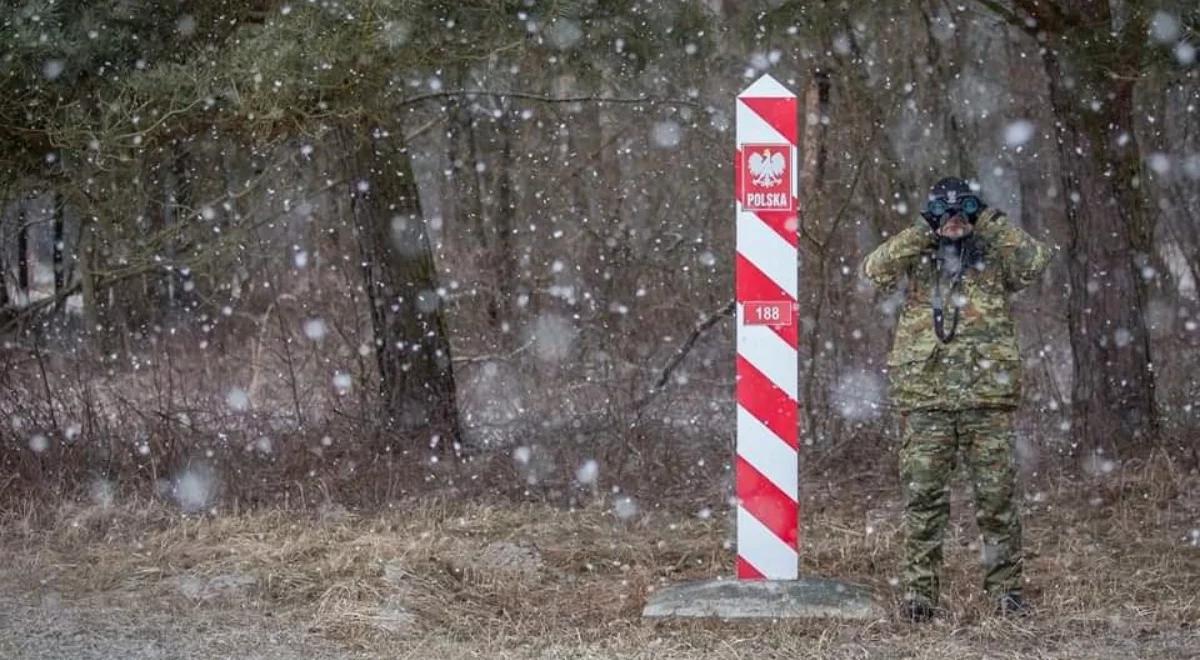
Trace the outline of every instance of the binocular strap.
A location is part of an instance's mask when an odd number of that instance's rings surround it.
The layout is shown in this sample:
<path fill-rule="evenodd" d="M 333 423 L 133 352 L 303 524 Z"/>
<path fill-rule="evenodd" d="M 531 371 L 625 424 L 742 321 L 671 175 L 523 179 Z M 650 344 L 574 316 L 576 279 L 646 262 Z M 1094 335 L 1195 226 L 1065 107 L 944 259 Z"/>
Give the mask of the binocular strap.
<path fill-rule="evenodd" d="M 932 304 L 933 325 L 939 340 L 943 343 L 948 343 L 954 338 L 960 318 L 960 308 L 955 304 L 949 333 L 945 329 L 944 299 L 942 293 L 942 263 L 944 259 L 940 252 L 934 255 L 933 261 L 935 280 Z M 954 274 L 950 291 L 952 300 L 954 295 L 959 290 L 966 268 L 964 259 L 961 250 L 958 266 Z"/>

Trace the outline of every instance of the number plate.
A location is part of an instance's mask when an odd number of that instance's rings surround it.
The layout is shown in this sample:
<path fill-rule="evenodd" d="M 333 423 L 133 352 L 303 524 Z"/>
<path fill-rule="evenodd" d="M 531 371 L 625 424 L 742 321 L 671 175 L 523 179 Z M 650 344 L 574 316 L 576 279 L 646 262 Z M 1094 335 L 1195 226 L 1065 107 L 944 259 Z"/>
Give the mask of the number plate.
<path fill-rule="evenodd" d="M 743 303 L 743 325 L 791 326 L 793 322 L 792 302 L 749 301 Z"/>

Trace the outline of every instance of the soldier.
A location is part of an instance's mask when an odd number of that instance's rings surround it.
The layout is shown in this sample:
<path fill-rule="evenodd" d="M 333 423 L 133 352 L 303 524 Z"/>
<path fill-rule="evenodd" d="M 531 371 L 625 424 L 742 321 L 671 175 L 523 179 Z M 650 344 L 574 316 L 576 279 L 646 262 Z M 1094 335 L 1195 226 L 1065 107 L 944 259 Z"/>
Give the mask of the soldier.
<path fill-rule="evenodd" d="M 1027 612 L 1028 606 L 1022 596 L 1021 528 L 1014 499 L 1013 414 L 1020 396 L 1020 358 L 1008 297 L 1038 279 L 1049 259 L 1048 249 L 995 210 L 988 208 L 965 181 L 946 177 L 931 188 L 923 218 L 886 241 L 865 259 L 863 273 L 881 289 L 891 289 L 904 274 L 909 283 L 887 364 L 893 402 L 902 413 L 904 426 L 899 462 L 905 502 L 904 619 L 921 622 L 932 617 L 937 608 L 943 535 L 949 516 L 949 482 L 960 452 L 972 483 L 985 572 L 984 587 L 1000 614 Z"/>

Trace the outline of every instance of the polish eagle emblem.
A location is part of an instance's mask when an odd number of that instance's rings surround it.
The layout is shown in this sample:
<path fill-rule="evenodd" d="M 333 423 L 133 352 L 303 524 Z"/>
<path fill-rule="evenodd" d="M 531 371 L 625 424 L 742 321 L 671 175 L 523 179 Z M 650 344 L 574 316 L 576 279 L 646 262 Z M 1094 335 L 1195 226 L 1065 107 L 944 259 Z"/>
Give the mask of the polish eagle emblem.
<path fill-rule="evenodd" d="M 752 182 L 757 186 L 763 188 L 771 188 L 776 186 L 782 181 L 786 165 L 785 157 L 781 151 L 773 151 L 767 148 L 762 151 L 751 154 L 748 160 L 748 167 L 752 177 Z"/>

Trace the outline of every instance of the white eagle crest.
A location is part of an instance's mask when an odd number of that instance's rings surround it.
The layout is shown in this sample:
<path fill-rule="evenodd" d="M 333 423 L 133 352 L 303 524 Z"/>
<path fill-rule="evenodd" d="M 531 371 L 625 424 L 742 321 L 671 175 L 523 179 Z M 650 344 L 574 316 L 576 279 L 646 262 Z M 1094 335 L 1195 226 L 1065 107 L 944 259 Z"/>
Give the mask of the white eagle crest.
<path fill-rule="evenodd" d="M 778 185 L 782 180 L 786 165 L 783 153 L 779 151 L 773 153 L 769 148 L 765 148 L 761 153 L 757 152 L 750 155 L 748 162 L 749 169 L 754 184 L 759 187 L 769 188 Z"/>

